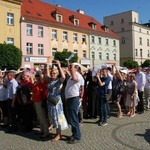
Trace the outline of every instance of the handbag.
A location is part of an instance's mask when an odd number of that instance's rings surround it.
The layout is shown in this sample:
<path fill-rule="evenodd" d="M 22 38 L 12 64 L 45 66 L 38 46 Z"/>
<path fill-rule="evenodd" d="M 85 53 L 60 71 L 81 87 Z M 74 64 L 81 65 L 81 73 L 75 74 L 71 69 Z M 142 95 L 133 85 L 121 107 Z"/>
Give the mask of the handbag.
<path fill-rule="evenodd" d="M 46 100 L 42 100 L 42 108 L 47 109 L 47 101 Z"/>
<path fill-rule="evenodd" d="M 60 98 L 60 96 L 54 96 L 50 94 L 48 94 L 47 98 L 48 102 L 52 103 L 54 106 L 59 102 Z"/>

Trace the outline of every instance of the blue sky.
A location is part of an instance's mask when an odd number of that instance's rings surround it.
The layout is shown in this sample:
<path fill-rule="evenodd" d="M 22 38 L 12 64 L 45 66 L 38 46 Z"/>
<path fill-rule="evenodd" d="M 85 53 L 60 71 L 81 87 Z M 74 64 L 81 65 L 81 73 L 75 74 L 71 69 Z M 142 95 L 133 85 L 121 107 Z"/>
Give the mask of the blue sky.
<path fill-rule="evenodd" d="M 84 10 L 85 14 L 93 17 L 103 24 L 103 17 L 119 13 L 131 10 L 135 11 L 139 13 L 139 20 L 141 23 L 145 23 L 149 22 L 150 18 L 150 0 L 40 0 L 42 1 L 56 5 L 57 4 L 58 4 L 65 8 L 75 11 L 79 9 Z"/>

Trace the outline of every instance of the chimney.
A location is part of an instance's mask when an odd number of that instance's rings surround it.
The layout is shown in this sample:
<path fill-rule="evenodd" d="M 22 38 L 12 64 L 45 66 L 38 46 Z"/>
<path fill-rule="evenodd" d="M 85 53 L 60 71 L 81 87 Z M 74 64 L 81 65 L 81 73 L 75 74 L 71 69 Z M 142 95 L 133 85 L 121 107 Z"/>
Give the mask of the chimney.
<path fill-rule="evenodd" d="M 55 6 L 60 7 L 62 6 L 58 4 Z"/>
<path fill-rule="evenodd" d="M 84 11 L 80 9 L 78 9 L 77 12 L 81 14 L 84 14 Z"/>

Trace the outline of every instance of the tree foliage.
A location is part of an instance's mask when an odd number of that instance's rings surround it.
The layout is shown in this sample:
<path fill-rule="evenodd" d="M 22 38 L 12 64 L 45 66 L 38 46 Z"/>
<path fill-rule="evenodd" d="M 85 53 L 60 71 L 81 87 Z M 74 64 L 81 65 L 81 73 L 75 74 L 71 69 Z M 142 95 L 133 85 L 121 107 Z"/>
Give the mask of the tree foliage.
<path fill-rule="evenodd" d="M 150 67 L 150 59 L 148 59 L 144 61 L 142 65 L 142 67 Z"/>
<path fill-rule="evenodd" d="M 123 64 L 123 66 L 129 68 L 130 69 L 139 67 L 138 66 L 138 62 L 131 60 L 126 60 Z"/>
<path fill-rule="evenodd" d="M 20 68 L 21 67 L 22 57 L 22 53 L 20 49 L 13 45 L 4 43 L 2 43 L 4 44 L 0 43 L 0 69 L 4 70 L 6 68 L 8 70 L 16 70 Z"/>
<path fill-rule="evenodd" d="M 54 59 L 57 60 L 59 60 L 60 61 L 62 66 L 64 67 L 67 66 L 66 60 L 64 59 L 66 59 L 73 53 L 69 51 L 70 52 L 66 51 L 62 51 L 64 52 L 56 52 Z M 78 61 L 78 57 L 75 53 L 75 56 L 69 61 L 70 63 L 77 62 Z"/>

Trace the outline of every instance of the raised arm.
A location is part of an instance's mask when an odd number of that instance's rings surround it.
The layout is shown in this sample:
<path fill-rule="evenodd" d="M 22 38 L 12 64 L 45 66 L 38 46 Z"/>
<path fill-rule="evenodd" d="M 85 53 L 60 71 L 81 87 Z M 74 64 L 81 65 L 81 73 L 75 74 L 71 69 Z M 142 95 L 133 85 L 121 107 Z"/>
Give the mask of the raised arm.
<path fill-rule="evenodd" d="M 76 69 L 74 64 L 69 65 L 70 68 L 69 68 L 72 78 L 72 80 L 76 81 L 77 83 L 79 79 L 78 78 L 76 74 L 77 69 Z"/>
<path fill-rule="evenodd" d="M 65 76 L 64 72 L 61 67 L 60 61 L 56 60 L 55 61 L 57 65 L 61 76 L 60 80 L 62 81 L 60 82 L 64 82 L 65 78 Z"/>
<path fill-rule="evenodd" d="M 119 77 L 123 82 L 123 77 L 120 72 L 116 66 L 115 64 L 114 66 Z"/>

